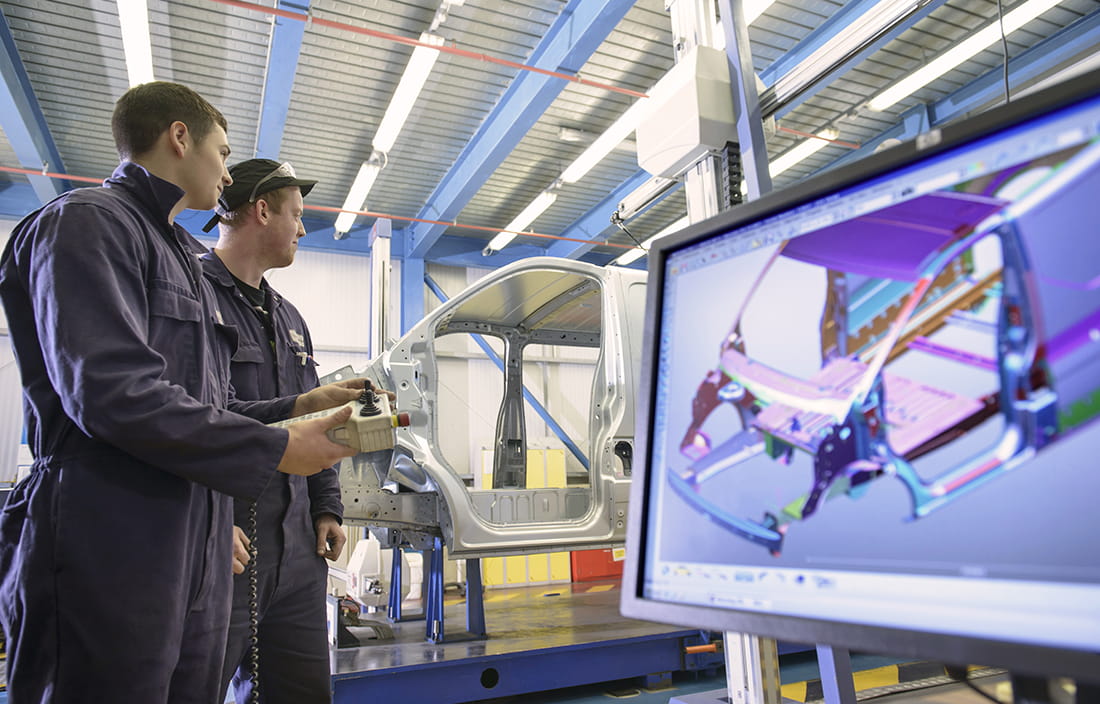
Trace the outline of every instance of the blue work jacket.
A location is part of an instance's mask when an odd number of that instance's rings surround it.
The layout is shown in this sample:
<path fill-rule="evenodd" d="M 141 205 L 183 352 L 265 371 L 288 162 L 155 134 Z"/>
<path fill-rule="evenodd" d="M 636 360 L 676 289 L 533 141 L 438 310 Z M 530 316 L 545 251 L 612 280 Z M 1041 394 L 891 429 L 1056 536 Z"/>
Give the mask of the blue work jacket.
<path fill-rule="evenodd" d="M 273 344 L 261 316 L 239 288 L 230 272 L 214 251 L 201 256 L 205 276 L 214 289 L 224 322 L 235 328 L 239 342 L 231 363 L 231 380 L 238 399 L 260 400 L 302 393 L 319 385 L 312 342 L 306 323 L 294 305 L 285 299 L 263 279 L 261 283 L 274 334 Z M 257 503 L 257 531 L 260 541 L 259 564 L 263 567 L 316 555 L 314 520 L 326 512 L 342 520 L 343 511 L 337 470 L 329 468 L 309 477 L 281 475 L 268 485 Z M 235 501 L 234 519 L 242 528 L 248 525 L 249 501 Z"/>
<path fill-rule="evenodd" d="M 229 359 L 236 349 L 236 332 L 223 323 L 187 232 L 167 219 L 184 192 L 133 163 L 123 162 L 103 186 L 67 192 L 21 222 L 12 233 L 0 263 L 0 291 L 22 380 L 26 431 L 36 460 L 30 477 L 15 488 L 5 507 L 0 608 L 17 610 L 34 598 L 53 603 L 76 623 L 93 622 L 79 614 L 105 614 L 98 636 L 106 653 L 117 647 L 142 647 L 135 638 L 145 630 L 170 643 L 183 619 L 201 603 L 228 601 L 230 592 L 231 497 L 254 501 L 273 478 L 288 441 L 288 431 L 263 425 L 289 414 L 294 398 L 259 403 L 236 400 L 230 390 Z"/>

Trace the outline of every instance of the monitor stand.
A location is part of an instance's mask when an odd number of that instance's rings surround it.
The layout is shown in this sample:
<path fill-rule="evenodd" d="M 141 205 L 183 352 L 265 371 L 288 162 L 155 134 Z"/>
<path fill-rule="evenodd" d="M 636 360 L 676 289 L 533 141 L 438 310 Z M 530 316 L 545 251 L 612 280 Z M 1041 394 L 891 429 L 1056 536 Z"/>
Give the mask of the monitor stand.
<path fill-rule="evenodd" d="M 856 699 L 850 654 L 849 650 L 818 643 L 816 649 L 821 682 L 826 704 L 856 704 Z"/>
<path fill-rule="evenodd" d="M 724 635 L 724 651 L 726 655 L 727 689 L 727 701 L 738 704 L 775 704 L 781 701 L 778 653 L 776 640 L 727 631 Z M 826 704 L 857 704 L 849 650 L 822 644 L 817 644 L 816 649 L 821 683 Z"/>

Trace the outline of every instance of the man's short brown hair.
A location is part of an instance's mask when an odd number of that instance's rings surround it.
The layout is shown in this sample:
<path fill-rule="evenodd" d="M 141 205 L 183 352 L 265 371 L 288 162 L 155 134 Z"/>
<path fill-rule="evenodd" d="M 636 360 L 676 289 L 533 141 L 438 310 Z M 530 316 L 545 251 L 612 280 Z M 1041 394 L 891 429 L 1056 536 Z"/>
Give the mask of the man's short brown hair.
<path fill-rule="evenodd" d="M 256 202 L 246 204 L 239 208 L 220 217 L 220 221 L 232 229 L 241 225 L 247 215 L 259 200 L 266 201 L 274 213 L 281 214 L 284 205 L 290 196 L 291 190 L 299 188 L 295 186 L 288 186 L 263 193 L 256 197 Z"/>
<path fill-rule="evenodd" d="M 119 157 L 124 160 L 141 156 L 149 151 L 163 132 L 176 120 L 186 124 L 195 142 L 199 144 L 216 125 L 227 131 L 227 122 L 221 113 L 193 90 L 177 83 L 157 81 L 143 84 L 133 87 L 120 97 L 116 104 L 112 118 L 112 129 Z"/>

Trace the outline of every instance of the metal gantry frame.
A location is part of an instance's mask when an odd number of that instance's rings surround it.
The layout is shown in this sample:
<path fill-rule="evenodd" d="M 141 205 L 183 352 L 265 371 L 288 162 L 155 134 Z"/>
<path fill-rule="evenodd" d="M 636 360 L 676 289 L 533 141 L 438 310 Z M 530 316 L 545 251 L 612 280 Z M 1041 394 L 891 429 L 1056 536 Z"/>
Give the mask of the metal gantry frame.
<path fill-rule="evenodd" d="M 714 42 L 711 29 L 715 24 L 715 10 L 720 16 L 728 62 L 742 172 L 746 182 L 746 200 L 755 200 L 772 188 L 763 123 L 763 115 L 752 66 L 747 27 L 741 1 L 722 0 L 716 5 L 714 0 L 673 0 L 668 4 L 673 16 L 673 30 L 678 58 L 695 43 Z M 727 700 L 736 704 L 779 704 L 781 699 L 777 644 L 774 639 L 762 638 L 743 633 L 725 632 L 724 639 L 727 674 Z M 685 175 L 689 222 L 694 223 L 714 215 L 737 200 L 721 193 L 722 161 L 718 155 L 708 155 L 688 169 Z M 854 704 L 856 700 L 848 651 L 819 643 L 817 650 L 822 682 L 827 704 Z M 736 188 L 727 178 L 725 188 Z"/>

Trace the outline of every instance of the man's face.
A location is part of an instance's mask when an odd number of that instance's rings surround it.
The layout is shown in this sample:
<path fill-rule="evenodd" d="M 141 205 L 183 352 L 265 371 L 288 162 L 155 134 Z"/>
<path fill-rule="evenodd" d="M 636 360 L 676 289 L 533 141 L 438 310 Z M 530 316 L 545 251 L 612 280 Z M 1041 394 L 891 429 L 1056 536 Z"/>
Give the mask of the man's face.
<path fill-rule="evenodd" d="M 183 186 L 186 193 L 187 207 L 197 210 L 209 210 L 214 208 L 223 189 L 233 182 L 225 165 L 230 152 L 226 131 L 218 125 L 214 126 L 201 141 L 192 143 L 193 148 L 188 152 Z"/>
<path fill-rule="evenodd" d="M 263 250 L 267 263 L 267 268 L 276 268 L 289 266 L 294 260 L 298 244 L 298 239 L 306 234 L 301 218 L 304 211 L 302 196 L 299 187 L 293 186 L 285 189 L 287 193 L 278 212 L 269 207 L 269 219 L 263 234 Z"/>

